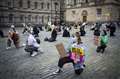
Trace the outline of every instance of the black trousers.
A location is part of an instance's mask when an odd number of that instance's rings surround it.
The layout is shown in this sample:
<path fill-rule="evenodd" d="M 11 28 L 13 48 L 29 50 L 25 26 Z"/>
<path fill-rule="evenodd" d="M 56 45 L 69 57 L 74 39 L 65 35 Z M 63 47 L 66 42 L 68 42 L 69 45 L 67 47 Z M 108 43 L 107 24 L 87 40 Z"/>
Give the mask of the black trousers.
<path fill-rule="evenodd" d="M 101 53 L 103 53 L 104 52 L 106 47 L 108 46 L 105 45 L 101 45 Z"/>
<path fill-rule="evenodd" d="M 106 47 L 108 46 L 104 45 L 101 45 L 99 46 L 98 46 L 96 51 L 99 52 L 103 53 L 104 52 Z"/>
<path fill-rule="evenodd" d="M 75 68 L 75 64 L 73 60 L 71 59 L 70 59 L 69 55 L 68 57 L 60 58 L 58 63 L 58 67 L 62 68 L 64 65 L 64 64 L 69 63 L 73 63 L 73 65 Z M 83 68 L 76 69 L 74 68 L 75 73 L 75 74 L 79 75 L 83 72 Z"/>
<path fill-rule="evenodd" d="M 62 68 L 64 65 L 64 64 L 69 63 L 73 63 L 73 66 L 75 64 L 73 60 L 71 59 L 70 59 L 69 55 L 68 57 L 60 58 L 58 63 L 58 67 Z"/>

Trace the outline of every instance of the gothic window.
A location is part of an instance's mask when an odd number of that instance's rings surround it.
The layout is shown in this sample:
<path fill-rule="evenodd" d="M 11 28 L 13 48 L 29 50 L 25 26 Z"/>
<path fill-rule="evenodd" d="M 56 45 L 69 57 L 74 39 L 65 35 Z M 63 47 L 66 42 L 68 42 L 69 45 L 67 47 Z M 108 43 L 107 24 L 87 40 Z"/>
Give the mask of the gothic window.
<path fill-rule="evenodd" d="M 30 0 L 28 0 L 27 5 L 28 3 L 28 8 L 30 8 Z"/>
<path fill-rule="evenodd" d="M 68 5 L 72 5 L 73 1 L 74 0 L 66 0 L 66 4 Z"/>
<path fill-rule="evenodd" d="M 23 21 L 24 19 L 23 20 L 24 16 L 22 15 L 20 15 L 20 21 Z"/>
<path fill-rule="evenodd" d="M 47 9 L 50 9 L 50 3 L 47 3 Z"/>
<path fill-rule="evenodd" d="M 97 10 L 97 15 L 102 15 L 102 9 L 100 8 L 95 9 Z"/>
<path fill-rule="evenodd" d="M 13 22 L 13 17 L 14 15 L 13 14 L 9 14 L 9 21 L 10 23 Z"/>
<path fill-rule="evenodd" d="M 119 12 L 119 21 L 120 19 L 120 9 L 118 10 Z"/>
<path fill-rule="evenodd" d="M 12 9 L 12 2 L 10 0 L 9 2 L 7 2 L 9 10 L 10 9 Z"/>
<path fill-rule="evenodd" d="M 81 2 L 81 0 L 76 1 L 80 4 Z"/>
<path fill-rule="evenodd" d="M 23 0 L 19 0 L 19 7 L 23 7 Z"/>
<path fill-rule="evenodd" d="M 78 4 L 77 3 L 77 0 L 74 0 L 74 5 Z"/>
<path fill-rule="evenodd" d="M 38 7 L 38 2 L 35 2 L 34 5 L 35 5 L 35 9 L 39 8 Z"/>
<path fill-rule="evenodd" d="M 50 20 L 50 16 L 48 16 L 47 20 L 48 18 L 48 23 Z"/>
<path fill-rule="evenodd" d="M 32 16 L 30 15 L 28 15 L 28 21 L 31 22 L 31 20 Z"/>
<path fill-rule="evenodd" d="M 45 8 L 44 7 L 44 3 L 42 1 L 41 5 L 41 9 Z"/>
<path fill-rule="evenodd" d="M 44 16 L 42 16 L 42 23 L 44 23 Z"/>
<path fill-rule="evenodd" d="M 86 3 L 88 3 L 88 0 L 86 0 Z"/>
<path fill-rule="evenodd" d="M 54 3 L 55 9 L 56 10 L 57 10 L 58 4 L 57 2 Z"/>
<path fill-rule="evenodd" d="M 35 16 L 35 21 L 38 22 L 38 15 Z"/>

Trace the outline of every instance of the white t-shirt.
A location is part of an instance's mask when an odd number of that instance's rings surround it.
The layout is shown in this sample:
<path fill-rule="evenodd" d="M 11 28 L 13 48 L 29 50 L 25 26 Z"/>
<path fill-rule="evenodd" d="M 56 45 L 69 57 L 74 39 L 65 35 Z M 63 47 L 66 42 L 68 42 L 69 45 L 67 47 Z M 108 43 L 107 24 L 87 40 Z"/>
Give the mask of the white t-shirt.
<path fill-rule="evenodd" d="M 39 45 L 36 40 L 32 34 L 30 34 L 27 40 L 28 45 L 33 45 L 35 47 L 39 47 Z"/>

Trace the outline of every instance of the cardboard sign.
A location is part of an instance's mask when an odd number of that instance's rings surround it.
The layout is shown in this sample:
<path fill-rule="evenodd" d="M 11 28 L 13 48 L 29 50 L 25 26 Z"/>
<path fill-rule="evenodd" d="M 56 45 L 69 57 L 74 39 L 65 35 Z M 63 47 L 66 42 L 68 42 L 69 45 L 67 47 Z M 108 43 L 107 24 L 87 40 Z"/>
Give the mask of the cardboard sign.
<path fill-rule="evenodd" d="M 61 58 L 66 57 L 66 52 L 63 44 L 61 43 L 60 43 L 56 45 L 56 47 L 58 51 Z"/>

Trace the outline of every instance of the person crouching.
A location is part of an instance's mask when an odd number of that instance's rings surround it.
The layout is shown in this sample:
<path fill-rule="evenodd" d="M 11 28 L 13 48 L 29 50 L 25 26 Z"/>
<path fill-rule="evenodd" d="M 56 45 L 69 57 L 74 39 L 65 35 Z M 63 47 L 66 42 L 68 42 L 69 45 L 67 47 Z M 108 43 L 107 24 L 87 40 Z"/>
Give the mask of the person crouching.
<path fill-rule="evenodd" d="M 81 74 L 84 69 L 85 65 L 84 63 L 85 57 L 85 48 L 81 41 L 81 38 L 79 37 L 77 37 L 77 42 L 73 44 L 72 44 L 70 52 L 68 56 L 64 57 L 59 59 L 58 65 L 59 69 L 58 67 L 57 71 L 53 72 L 53 74 L 57 74 L 61 72 L 62 72 L 62 67 L 63 69 L 64 64 L 68 63 L 72 63 L 76 74 L 79 74 L 77 75 Z"/>
<path fill-rule="evenodd" d="M 40 45 L 39 44 L 35 38 L 32 34 L 33 33 L 29 32 L 29 35 L 26 42 L 26 46 L 25 50 L 26 52 L 30 52 L 30 56 L 34 56 L 37 55 L 37 54 L 39 50 L 38 50 Z"/>

